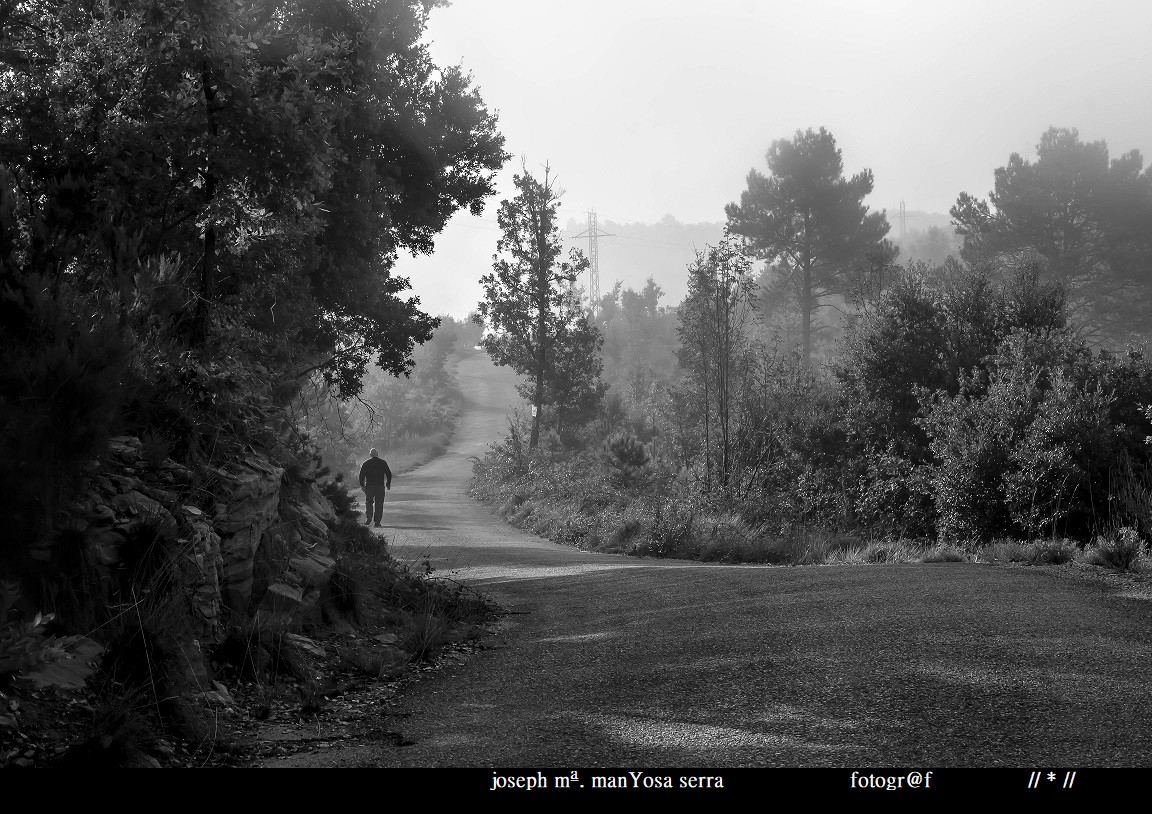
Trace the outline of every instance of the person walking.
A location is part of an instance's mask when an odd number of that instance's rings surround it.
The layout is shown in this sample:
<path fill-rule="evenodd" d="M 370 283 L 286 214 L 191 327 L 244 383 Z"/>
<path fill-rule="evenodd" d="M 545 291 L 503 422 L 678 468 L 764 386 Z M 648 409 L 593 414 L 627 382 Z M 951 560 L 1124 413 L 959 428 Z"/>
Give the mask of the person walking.
<path fill-rule="evenodd" d="M 379 528 L 383 510 L 383 503 L 386 492 L 390 489 L 392 474 L 388 465 L 384 459 L 380 458 L 377 449 L 373 448 L 370 452 L 370 457 L 362 465 L 359 475 L 359 483 L 365 494 L 365 524 L 372 523 Z"/>

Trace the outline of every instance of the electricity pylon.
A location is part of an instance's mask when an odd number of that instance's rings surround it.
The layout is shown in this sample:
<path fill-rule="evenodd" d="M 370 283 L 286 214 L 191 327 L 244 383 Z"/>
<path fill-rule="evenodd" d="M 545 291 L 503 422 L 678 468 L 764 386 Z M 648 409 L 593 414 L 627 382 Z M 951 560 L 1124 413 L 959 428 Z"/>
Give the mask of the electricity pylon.
<path fill-rule="evenodd" d="M 899 208 L 900 228 L 900 240 L 903 245 L 905 238 L 906 228 L 905 221 L 906 217 L 915 217 L 915 214 L 906 214 L 905 201 L 901 199 Z"/>
<path fill-rule="evenodd" d="M 589 295 L 591 312 L 595 317 L 600 301 L 599 273 L 598 264 L 598 237 L 615 236 L 611 233 L 607 233 L 599 230 L 597 222 L 597 215 L 595 210 L 588 210 L 588 228 L 573 238 L 587 237 L 589 241 Z"/>

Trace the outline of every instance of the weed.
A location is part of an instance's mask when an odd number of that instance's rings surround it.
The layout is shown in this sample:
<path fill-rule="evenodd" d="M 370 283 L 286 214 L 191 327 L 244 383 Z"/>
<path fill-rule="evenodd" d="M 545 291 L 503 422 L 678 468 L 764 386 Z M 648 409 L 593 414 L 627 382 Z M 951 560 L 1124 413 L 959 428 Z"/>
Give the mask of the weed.
<path fill-rule="evenodd" d="M 1068 563 L 1074 558 L 1076 551 L 1075 545 L 1065 540 L 1049 540 L 1034 543 L 1026 547 L 1027 558 L 1025 561 L 1030 565 L 1042 565 L 1049 564 L 1058 565 Z"/>
<path fill-rule="evenodd" d="M 926 551 L 922 557 L 921 561 L 925 563 L 940 563 L 963 562 L 967 561 L 967 554 L 958 546 L 942 543 L 934 546 Z"/>
<path fill-rule="evenodd" d="M 248 621 L 230 628 L 224 640 L 213 650 L 213 660 L 225 671 L 231 671 L 239 678 L 259 682 L 283 676 L 308 681 L 312 678 L 306 657 L 302 654 L 285 631 L 276 627 L 262 625 L 257 621 Z"/>
<path fill-rule="evenodd" d="M 452 638 L 450 621 L 433 613 L 434 603 L 429 603 L 428 609 L 411 614 L 404 614 L 404 628 L 399 640 L 401 648 L 410 654 L 411 661 L 418 662 L 431 660 Z"/>
<path fill-rule="evenodd" d="M 340 654 L 340 663 L 343 668 L 365 675 L 371 678 L 386 678 L 396 673 L 401 663 L 406 659 L 405 654 L 396 648 L 386 647 L 372 648 L 355 647 L 342 650 Z"/>
<path fill-rule="evenodd" d="M 89 734 L 83 740 L 66 750 L 54 763 L 55 767 L 81 769 L 159 767 L 156 756 L 161 738 L 161 731 L 155 719 L 153 702 L 142 688 L 137 688 L 106 693 L 97 704 L 88 728 Z"/>
<path fill-rule="evenodd" d="M 1143 544 L 1136 530 L 1125 526 L 1111 535 L 1098 537 L 1094 545 L 1085 552 L 1084 561 L 1089 564 L 1124 571 L 1139 571 L 1143 550 Z"/>
<path fill-rule="evenodd" d="M 327 624 L 337 625 L 344 623 L 359 627 L 364 623 L 364 590 L 360 581 L 345 562 L 341 560 L 325 587 L 320 603 L 322 618 Z"/>
<path fill-rule="evenodd" d="M 1031 555 L 1024 545 L 1018 542 L 1009 540 L 1002 540 L 991 544 L 984 549 L 984 554 L 990 562 L 1004 562 L 1013 563 L 1030 561 Z"/>

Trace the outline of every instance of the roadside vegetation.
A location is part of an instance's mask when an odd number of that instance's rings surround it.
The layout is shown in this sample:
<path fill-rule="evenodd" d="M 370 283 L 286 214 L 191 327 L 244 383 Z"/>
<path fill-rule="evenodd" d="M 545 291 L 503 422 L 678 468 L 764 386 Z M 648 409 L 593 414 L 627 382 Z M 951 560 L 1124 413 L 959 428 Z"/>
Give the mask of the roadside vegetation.
<path fill-rule="evenodd" d="M 599 336 L 580 367 L 570 361 L 553 372 L 559 393 L 573 369 L 585 370 L 585 407 L 577 421 L 550 393 L 546 371 L 536 430 L 521 414 L 510 418 L 508 435 L 476 464 L 472 491 L 512 523 L 562 542 L 598 551 L 712 561 L 805 564 L 990 561 L 1030 564 L 1080 562 L 1124 571 L 1143 568 L 1152 536 L 1152 366 L 1142 350 L 1147 328 L 1132 307 L 1152 293 L 1146 258 L 1152 235 L 1133 227 L 1128 217 L 1152 215 L 1152 180 L 1137 152 L 1108 165 L 1102 143 L 1083 144 L 1074 131 L 1053 128 L 1044 134 L 1034 162 L 1012 157 L 1011 173 L 999 170 L 991 203 L 962 194 L 952 212 L 958 231 L 940 262 L 905 261 L 884 237 L 887 221 L 862 203 L 872 184 L 868 170 L 846 179 L 834 141 L 823 129 L 772 144 L 767 177 L 754 171 L 739 203 L 728 206 L 729 234 L 688 267 L 688 296 L 670 308 L 653 282 L 640 292 L 615 287 L 585 319 Z M 1126 188 L 1127 210 L 1101 203 Z"/>

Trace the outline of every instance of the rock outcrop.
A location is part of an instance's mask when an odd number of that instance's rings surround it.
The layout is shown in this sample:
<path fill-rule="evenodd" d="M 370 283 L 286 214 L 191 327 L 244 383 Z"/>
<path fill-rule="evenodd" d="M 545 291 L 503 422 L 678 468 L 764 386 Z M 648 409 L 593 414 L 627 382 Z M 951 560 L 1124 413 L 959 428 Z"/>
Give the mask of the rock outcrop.
<path fill-rule="evenodd" d="M 91 561 L 105 569 L 112 584 L 142 555 L 125 549 L 154 537 L 172 555 L 154 567 L 166 569 L 186 602 L 191 634 L 179 646 L 188 664 L 189 678 L 203 685 L 212 680 L 202 658 L 207 649 L 221 640 L 228 624 L 255 621 L 291 630 L 313 613 L 336 566 L 328 536 L 337 518 L 330 503 L 320 492 L 314 473 L 286 475 L 286 470 L 264 454 L 252 451 L 244 459 L 211 471 L 210 489 L 194 484 L 190 470 L 168 459 L 148 461 L 139 438 L 115 437 L 92 490 L 79 501 Z"/>

